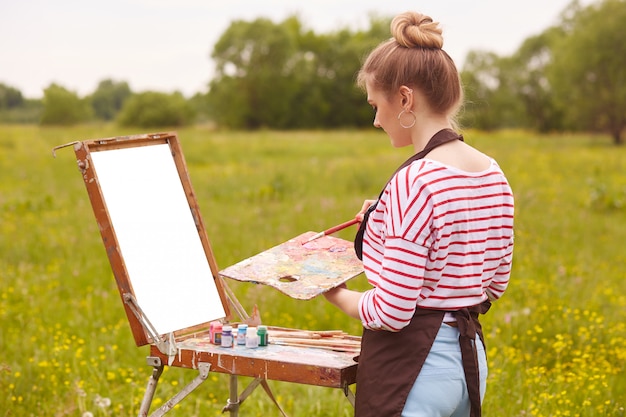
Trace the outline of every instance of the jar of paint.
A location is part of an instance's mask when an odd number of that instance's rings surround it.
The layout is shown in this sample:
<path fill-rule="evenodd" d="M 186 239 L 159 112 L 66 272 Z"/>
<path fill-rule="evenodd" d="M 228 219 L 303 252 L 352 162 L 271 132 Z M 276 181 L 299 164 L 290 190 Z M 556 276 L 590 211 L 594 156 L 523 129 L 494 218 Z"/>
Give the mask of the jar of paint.
<path fill-rule="evenodd" d="M 212 343 L 217 345 L 221 345 L 221 340 L 223 328 L 223 326 L 221 322 L 216 322 L 213 326 L 211 333 L 211 341 Z"/>
<path fill-rule="evenodd" d="M 259 341 L 257 333 L 257 329 L 254 327 L 249 327 L 246 332 L 246 339 L 245 346 L 248 348 L 257 348 L 259 345 Z"/>
<path fill-rule="evenodd" d="M 220 323 L 217 321 L 211 321 L 209 325 L 209 338 L 212 343 L 214 339 L 214 333 L 217 323 Z"/>
<path fill-rule="evenodd" d="M 238 345 L 245 345 L 246 341 L 246 335 L 248 327 L 248 325 L 246 324 L 239 324 L 237 328 L 236 343 Z"/>
<path fill-rule="evenodd" d="M 228 325 L 224 325 L 222 329 L 221 340 L 221 346 L 224 347 L 232 347 L 233 343 L 232 326 Z"/>
<path fill-rule="evenodd" d="M 268 339 L 267 326 L 263 325 L 259 325 L 257 329 L 257 333 L 259 342 L 259 346 L 267 346 L 268 344 Z"/>

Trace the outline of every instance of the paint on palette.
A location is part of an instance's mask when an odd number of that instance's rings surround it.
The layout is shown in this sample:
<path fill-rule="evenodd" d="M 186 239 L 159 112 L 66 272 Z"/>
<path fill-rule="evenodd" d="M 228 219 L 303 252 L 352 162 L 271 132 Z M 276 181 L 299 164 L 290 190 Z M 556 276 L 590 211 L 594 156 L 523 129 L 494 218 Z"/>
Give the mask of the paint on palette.
<path fill-rule="evenodd" d="M 356 257 L 352 242 L 330 236 L 325 236 L 307 243 L 304 243 L 316 233 L 310 231 L 305 233 L 220 271 L 221 276 L 235 280 L 262 284 L 271 286 L 291 297 L 297 299 L 310 299 L 340 285 L 362 273 L 363 269 L 361 261 Z"/>

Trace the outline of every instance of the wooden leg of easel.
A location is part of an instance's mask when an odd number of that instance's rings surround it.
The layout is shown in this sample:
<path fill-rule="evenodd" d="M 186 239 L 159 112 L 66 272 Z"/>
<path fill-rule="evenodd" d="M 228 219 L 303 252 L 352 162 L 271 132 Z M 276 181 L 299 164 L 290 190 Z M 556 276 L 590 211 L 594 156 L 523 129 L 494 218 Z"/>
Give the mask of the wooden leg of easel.
<path fill-rule="evenodd" d="M 147 417 L 154 395 L 158 381 L 163 371 L 164 367 L 162 364 L 160 359 L 155 357 L 148 357 L 147 361 L 149 365 L 153 366 L 153 371 L 148 383 L 140 408 L 139 413 L 139 417 Z"/>

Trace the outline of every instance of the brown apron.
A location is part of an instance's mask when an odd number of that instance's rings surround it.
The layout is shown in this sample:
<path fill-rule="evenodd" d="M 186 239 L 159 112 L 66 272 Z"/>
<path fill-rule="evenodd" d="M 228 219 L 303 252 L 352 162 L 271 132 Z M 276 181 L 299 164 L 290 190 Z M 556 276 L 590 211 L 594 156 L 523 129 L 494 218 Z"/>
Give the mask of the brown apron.
<path fill-rule="evenodd" d="M 400 416 L 409 393 L 429 353 L 444 317 L 445 311 L 417 308 L 410 324 L 399 332 L 375 331 L 364 329 L 357 373 L 357 389 L 355 411 L 355 417 L 387 417 Z M 487 301 L 479 305 L 454 312 L 460 333 L 459 339 L 471 408 L 471 417 L 479 417 L 481 413 L 480 389 L 477 354 L 474 341 L 477 332 L 484 344 L 481 325 L 478 320 L 478 314 L 485 314 L 491 303 Z M 414 161 L 421 159 L 433 149 L 445 143 L 455 140 L 463 140 L 462 136 L 449 129 L 443 129 L 433 136 L 422 151 L 414 155 L 402 164 L 394 174 Z M 375 203 L 366 213 L 355 238 L 355 250 L 358 258 L 362 260 L 362 245 L 368 217 L 375 208 Z"/>
<path fill-rule="evenodd" d="M 418 308 L 408 326 L 398 332 L 364 330 L 357 374 L 355 417 L 389 417 L 400 416 L 409 393 L 429 353 L 442 322 L 445 312 L 440 310 L 434 310 Z M 484 346 L 484 339 L 477 315 L 486 313 L 491 304 L 488 300 L 479 305 L 453 312 L 460 332 L 459 340 L 467 387 L 471 405 L 470 417 L 479 417 L 481 413 L 480 388 L 477 352 L 475 346 L 475 335 L 478 334 Z"/>

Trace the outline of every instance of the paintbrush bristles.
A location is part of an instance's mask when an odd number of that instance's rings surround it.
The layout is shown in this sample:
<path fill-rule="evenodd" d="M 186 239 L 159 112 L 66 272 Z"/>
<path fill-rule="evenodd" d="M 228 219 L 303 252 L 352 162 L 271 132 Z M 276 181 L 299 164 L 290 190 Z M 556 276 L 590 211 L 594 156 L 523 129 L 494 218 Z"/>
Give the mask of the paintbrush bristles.
<path fill-rule="evenodd" d="M 308 243 L 312 241 L 322 237 L 325 236 L 325 232 L 320 232 L 314 235 L 310 238 L 304 242 L 302 243 L 304 244 Z"/>

